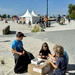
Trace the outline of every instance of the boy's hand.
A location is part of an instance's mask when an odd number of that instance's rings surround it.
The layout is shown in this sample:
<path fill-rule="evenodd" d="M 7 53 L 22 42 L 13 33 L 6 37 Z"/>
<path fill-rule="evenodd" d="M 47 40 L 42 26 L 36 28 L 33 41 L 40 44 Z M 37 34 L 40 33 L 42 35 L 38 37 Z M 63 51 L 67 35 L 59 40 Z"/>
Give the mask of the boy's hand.
<path fill-rule="evenodd" d="M 49 61 L 50 63 L 54 63 L 50 60 Z"/>
<path fill-rule="evenodd" d="M 46 56 L 41 56 L 44 58 Z"/>
<path fill-rule="evenodd" d="M 58 66 L 53 63 L 53 62 L 49 60 L 49 61 L 56 70 L 58 67 Z"/>
<path fill-rule="evenodd" d="M 23 51 L 23 54 L 25 54 L 25 51 Z"/>
<path fill-rule="evenodd" d="M 20 56 L 24 54 L 23 53 L 19 53 Z"/>

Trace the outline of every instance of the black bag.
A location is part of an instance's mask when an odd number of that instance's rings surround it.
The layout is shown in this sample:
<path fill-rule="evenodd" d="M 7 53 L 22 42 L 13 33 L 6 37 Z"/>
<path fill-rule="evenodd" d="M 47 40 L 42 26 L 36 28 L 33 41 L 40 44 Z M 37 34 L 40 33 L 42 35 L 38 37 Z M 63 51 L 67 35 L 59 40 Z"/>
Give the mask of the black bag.
<path fill-rule="evenodd" d="M 29 57 L 30 61 L 31 60 L 35 58 L 33 54 L 29 52 L 26 52 L 26 53 Z"/>

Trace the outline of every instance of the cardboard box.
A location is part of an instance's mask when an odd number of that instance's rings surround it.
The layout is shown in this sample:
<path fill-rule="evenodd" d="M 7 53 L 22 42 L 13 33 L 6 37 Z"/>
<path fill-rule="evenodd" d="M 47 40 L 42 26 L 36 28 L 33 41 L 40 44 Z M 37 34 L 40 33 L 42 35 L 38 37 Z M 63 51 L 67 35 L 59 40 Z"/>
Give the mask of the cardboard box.
<path fill-rule="evenodd" d="M 28 73 L 32 75 L 43 75 L 48 73 L 48 71 L 49 73 L 52 67 L 49 62 L 44 61 L 46 62 L 42 65 L 38 65 L 30 64 L 28 66 Z"/>

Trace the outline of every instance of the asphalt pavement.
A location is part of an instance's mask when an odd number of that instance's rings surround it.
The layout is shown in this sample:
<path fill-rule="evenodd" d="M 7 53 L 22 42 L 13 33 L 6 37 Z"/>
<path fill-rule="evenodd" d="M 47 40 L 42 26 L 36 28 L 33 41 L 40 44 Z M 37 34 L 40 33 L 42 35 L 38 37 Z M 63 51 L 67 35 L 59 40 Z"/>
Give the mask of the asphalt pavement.
<path fill-rule="evenodd" d="M 28 33 L 25 35 L 29 36 L 40 39 L 44 41 L 46 41 L 51 42 L 55 44 L 59 44 L 63 46 L 64 48 L 68 53 L 70 61 L 69 62 L 73 64 L 75 64 L 75 59 L 74 61 L 75 55 L 75 30 L 67 30 L 63 31 L 54 31 L 50 32 L 52 31 L 47 32 L 35 33 Z"/>

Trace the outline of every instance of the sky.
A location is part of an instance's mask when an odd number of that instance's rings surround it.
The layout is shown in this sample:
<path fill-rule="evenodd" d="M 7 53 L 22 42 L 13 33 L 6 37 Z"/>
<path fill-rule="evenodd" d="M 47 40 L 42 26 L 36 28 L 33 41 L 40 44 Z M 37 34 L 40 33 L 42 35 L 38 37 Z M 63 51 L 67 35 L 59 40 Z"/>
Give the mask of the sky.
<path fill-rule="evenodd" d="M 0 13 L 1 15 L 4 14 L 16 15 L 21 16 L 24 14 L 25 14 L 26 10 L 29 9 L 30 13 L 33 9 L 35 12 L 35 13 L 43 15 L 46 15 L 46 2 L 47 0 L 0 0 Z M 49 7 L 48 5 L 49 11 L 49 15 L 65 14 L 68 14 L 68 6 L 70 3 L 75 4 L 75 0 L 48 0 L 48 1 Z"/>

